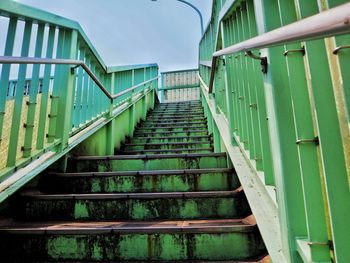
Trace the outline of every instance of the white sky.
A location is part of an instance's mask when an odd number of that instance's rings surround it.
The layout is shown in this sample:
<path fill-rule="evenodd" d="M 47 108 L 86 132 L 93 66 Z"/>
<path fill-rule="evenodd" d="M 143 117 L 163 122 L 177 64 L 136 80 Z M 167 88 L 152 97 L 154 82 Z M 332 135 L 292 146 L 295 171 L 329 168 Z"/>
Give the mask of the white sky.
<path fill-rule="evenodd" d="M 51 12 L 78 21 L 107 65 L 118 65 L 152 63 L 158 63 L 161 71 L 194 68 L 198 67 L 198 45 L 200 38 L 200 27 L 199 18 L 196 12 L 188 6 L 175 0 L 159 0 L 155 2 L 148 0 L 35 0 L 16 0 L 19 2 Z M 210 16 L 212 0 L 187 0 L 200 9 L 204 18 L 204 26 L 206 26 Z"/>

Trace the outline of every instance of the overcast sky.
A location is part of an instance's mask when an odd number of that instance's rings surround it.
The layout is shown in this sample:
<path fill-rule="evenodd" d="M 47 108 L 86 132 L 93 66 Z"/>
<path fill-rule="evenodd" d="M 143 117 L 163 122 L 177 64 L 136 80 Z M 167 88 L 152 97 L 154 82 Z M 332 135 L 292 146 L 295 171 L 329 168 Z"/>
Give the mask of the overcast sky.
<path fill-rule="evenodd" d="M 20 2 L 32 6 L 78 21 L 107 65 L 118 65 L 152 63 L 158 63 L 162 71 L 191 68 L 196 68 L 198 61 L 198 45 L 200 38 L 200 27 L 199 18 L 196 12 L 188 6 L 175 0 L 159 0 L 155 2 L 147 0 L 26 0 L 16 0 Z M 209 19 L 211 10 L 211 0 L 187 0 L 200 9 L 203 15 L 205 27 Z"/>

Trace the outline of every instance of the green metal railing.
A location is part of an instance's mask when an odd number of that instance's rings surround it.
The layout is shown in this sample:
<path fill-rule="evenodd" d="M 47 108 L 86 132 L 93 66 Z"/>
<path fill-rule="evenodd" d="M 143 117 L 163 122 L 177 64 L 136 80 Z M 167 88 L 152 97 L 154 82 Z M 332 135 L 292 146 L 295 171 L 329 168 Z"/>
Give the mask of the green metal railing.
<path fill-rule="evenodd" d="M 106 124 L 115 117 L 115 110 L 125 104 L 132 105 L 134 97 L 143 96 L 148 92 L 154 92 L 158 84 L 158 64 L 107 67 L 91 44 L 78 23 L 13 1 L 4 0 L 0 2 L 0 14 L 2 18 L 1 22 L 7 24 L 7 32 L 4 56 L 0 57 L 1 70 L 0 81 L 0 152 L 1 156 L 0 167 L 0 183 L 5 182 L 14 172 L 40 158 L 48 152 L 53 151 L 58 156 L 70 147 L 73 137 L 92 129 L 102 122 Z M 24 27 L 21 43 L 21 52 L 20 57 L 13 57 L 16 36 L 22 32 L 18 29 L 20 24 Z M 13 99 L 8 100 L 8 87 L 13 86 L 13 75 L 17 76 Z M 34 47 L 34 57 L 29 57 L 30 47 Z M 14 64 L 19 64 L 18 72 L 12 68 Z M 0 192 L 9 186 L 0 185 Z"/>
<path fill-rule="evenodd" d="M 235 162 L 240 154 L 244 155 L 253 172 L 246 170 L 238 173 L 267 247 L 274 262 L 350 262 L 349 238 L 350 226 L 345 218 L 350 218 L 350 141 L 349 116 L 350 102 L 349 98 L 350 82 L 348 71 L 350 51 L 349 46 L 350 42 L 349 31 L 350 5 L 344 1 L 269 1 L 240 1 L 229 0 L 225 1 L 214 1 L 212 19 L 200 43 L 200 78 L 204 105 L 218 151 L 222 150 L 220 141 L 224 142 L 227 151 Z"/>
<path fill-rule="evenodd" d="M 200 96 L 199 83 L 198 73 L 198 69 L 189 69 L 187 70 L 183 70 L 163 72 L 161 74 L 161 88 L 158 89 L 159 93 L 160 102 L 162 103 L 173 102 L 177 102 L 193 100 L 199 100 Z"/>

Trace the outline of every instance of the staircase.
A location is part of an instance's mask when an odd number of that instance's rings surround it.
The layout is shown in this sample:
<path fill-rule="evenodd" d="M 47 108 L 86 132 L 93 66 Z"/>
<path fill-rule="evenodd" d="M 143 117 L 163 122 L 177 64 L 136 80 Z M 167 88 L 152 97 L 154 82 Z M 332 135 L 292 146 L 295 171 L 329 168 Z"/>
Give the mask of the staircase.
<path fill-rule="evenodd" d="M 146 261 L 171 262 L 267 262 L 266 251 L 243 191 L 233 169 L 229 164 L 225 153 L 214 153 L 212 139 L 208 132 L 206 120 L 200 102 L 191 102 L 160 104 L 148 115 L 147 120 L 139 124 L 134 133 L 134 137 L 129 139 L 114 156 L 80 156 L 70 159 L 67 173 L 48 173 L 42 176 L 36 188 L 23 191 L 15 198 L 10 206 L 11 219 L 3 219 L 0 228 L 0 249 L 2 262 L 142 262 Z"/>

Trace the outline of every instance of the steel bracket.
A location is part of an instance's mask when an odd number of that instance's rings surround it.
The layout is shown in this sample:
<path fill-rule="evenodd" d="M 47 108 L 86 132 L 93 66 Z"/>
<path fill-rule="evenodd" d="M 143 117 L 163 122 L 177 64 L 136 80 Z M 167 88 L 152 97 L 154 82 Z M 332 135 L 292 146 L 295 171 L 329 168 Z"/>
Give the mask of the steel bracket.
<path fill-rule="evenodd" d="M 302 45 L 301 49 L 298 49 L 286 50 L 283 55 L 286 56 L 288 56 L 289 53 L 298 53 L 300 52 L 304 57 L 306 52 L 305 49 L 304 45 L 303 47 Z"/>
<path fill-rule="evenodd" d="M 350 45 L 344 45 L 346 46 L 341 46 L 337 47 L 333 50 L 333 54 L 336 55 L 338 55 L 339 51 L 343 49 L 349 49 L 350 47 Z"/>
<path fill-rule="evenodd" d="M 29 105 L 27 106 L 32 105 L 36 105 L 37 103 L 36 102 L 32 102 L 26 101 L 26 105 Z"/>
<path fill-rule="evenodd" d="M 256 103 L 252 103 L 248 106 L 251 108 L 257 109 L 257 104 Z"/>
<path fill-rule="evenodd" d="M 50 95 L 50 99 L 57 99 L 61 97 L 59 96 Z"/>
<path fill-rule="evenodd" d="M 28 124 L 24 123 L 23 126 L 25 128 L 34 128 L 34 124 Z"/>
<path fill-rule="evenodd" d="M 300 139 L 296 141 L 296 144 L 300 145 L 298 144 L 309 143 L 316 143 L 314 144 L 319 145 L 319 137 L 316 137 L 312 139 Z"/>
<path fill-rule="evenodd" d="M 245 53 L 246 55 L 247 56 L 257 60 L 260 60 L 261 69 L 262 73 L 266 74 L 268 70 L 268 62 L 267 57 L 261 57 L 254 54 L 250 51 L 248 51 Z"/>
<path fill-rule="evenodd" d="M 79 66 L 80 68 L 80 65 L 75 65 L 77 66 L 73 66 L 70 68 L 71 74 L 75 74 L 75 68 L 76 70 Z"/>
<path fill-rule="evenodd" d="M 28 147 L 22 146 L 21 149 L 21 151 L 25 151 L 29 150 L 29 152 L 32 148 L 33 147 Z"/>

